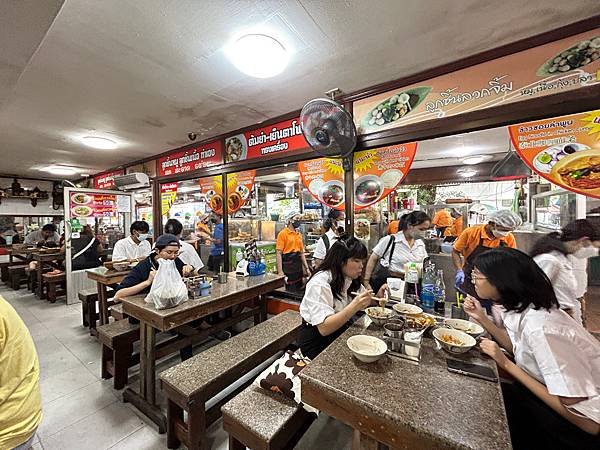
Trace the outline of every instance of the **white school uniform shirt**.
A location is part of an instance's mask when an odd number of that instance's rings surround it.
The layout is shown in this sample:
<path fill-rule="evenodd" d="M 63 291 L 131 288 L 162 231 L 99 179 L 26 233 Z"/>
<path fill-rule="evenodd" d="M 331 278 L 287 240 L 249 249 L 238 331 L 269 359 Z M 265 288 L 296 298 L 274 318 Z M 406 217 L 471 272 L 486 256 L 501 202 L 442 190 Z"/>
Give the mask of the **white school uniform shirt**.
<path fill-rule="evenodd" d="M 424 259 L 428 256 L 424 242 L 420 239 L 414 240 L 412 248 L 409 246 L 403 232 L 399 232 L 394 235 L 396 243 L 389 268 L 393 272 L 404 273 L 404 264 L 410 262 L 422 263 Z M 373 249 L 373 253 L 380 257 L 380 262 L 383 267 L 388 267 L 389 253 L 392 248 L 385 252 L 390 240 L 390 236 L 385 236 L 379 240 L 377 244 Z"/>
<path fill-rule="evenodd" d="M 112 260 L 135 259 L 145 259 L 151 252 L 151 248 L 150 243 L 146 240 L 141 241 L 137 245 L 130 236 L 116 242 L 112 254 Z"/>
<path fill-rule="evenodd" d="M 587 399 L 569 407 L 576 414 L 581 414 L 600 424 L 600 342 L 579 325 L 565 311 L 555 308 L 549 311 L 544 309 L 536 310 L 530 307 L 522 313 L 503 311 L 503 322 L 513 345 L 513 352 L 516 364 L 530 375 L 546 386 L 550 394 L 565 397 L 587 397 Z"/>
<path fill-rule="evenodd" d="M 189 243 L 184 241 L 180 241 L 180 251 L 178 256 L 186 265 L 190 265 L 196 269 L 200 269 L 204 267 L 203 263 L 195 248 Z"/>
<path fill-rule="evenodd" d="M 331 287 L 332 276 L 330 271 L 320 271 L 313 276 L 308 282 L 305 289 L 305 293 L 300 306 L 300 313 L 303 319 L 308 323 L 314 326 L 321 324 L 327 317 L 343 310 L 353 299 L 346 294 L 352 282 L 350 278 L 345 278 L 344 286 L 342 290 L 341 298 L 334 297 Z M 357 292 L 362 292 L 365 288 L 361 285 Z"/>
<path fill-rule="evenodd" d="M 313 254 L 313 258 L 322 260 L 326 257 L 327 249 L 322 236 L 318 241 L 314 250 Z M 329 248 L 330 250 L 334 243 L 338 238 L 334 231 L 330 229 L 325 234 L 329 240 Z"/>
<path fill-rule="evenodd" d="M 546 274 L 551 282 L 561 309 L 570 309 L 576 321 L 581 325 L 582 321 L 581 305 L 577 296 L 577 284 L 570 260 L 567 256 L 557 251 L 550 252 L 538 255 L 533 258 L 538 265 Z"/>
<path fill-rule="evenodd" d="M 599 256 L 599 249 L 592 247 L 588 247 L 588 254 L 583 258 L 577 257 L 571 254 L 567 256 L 571 263 L 576 283 L 576 297 L 580 298 L 584 296 L 587 290 L 588 284 L 588 275 L 587 270 L 589 257 L 590 258 Z"/>

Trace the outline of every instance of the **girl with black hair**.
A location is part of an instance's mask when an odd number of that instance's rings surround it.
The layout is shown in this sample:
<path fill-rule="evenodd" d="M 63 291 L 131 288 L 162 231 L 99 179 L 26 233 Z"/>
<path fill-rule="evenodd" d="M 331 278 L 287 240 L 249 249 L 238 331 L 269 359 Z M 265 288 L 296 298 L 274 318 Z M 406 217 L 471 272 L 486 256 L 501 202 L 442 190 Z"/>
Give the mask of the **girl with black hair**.
<path fill-rule="evenodd" d="M 428 256 L 423 238 L 424 231 L 431 227 L 431 218 L 425 213 L 421 211 L 415 211 L 404 215 L 400 219 L 398 233 L 381 238 L 375 247 L 368 261 L 363 280 L 365 287 L 375 290 L 379 290 L 388 277 L 404 277 L 404 265 L 409 262 L 422 263 Z M 376 266 L 378 270 L 374 273 Z"/>
<path fill-rule="evenodd" d="M 180 252 L 178 256 L 180 260 L 196 269 L 202 269 L 204 265 L 195 248 L 187 242 L 180 239 L 183 231 L 183 225 L 176 219 L 168 219 L 164 228 L 165 233 L 175 235 L 179 239 L 180 247 Z"/>
<path fill-rule="evenodd" d="M 314 267 L 317 269 L 324 259 L 327 253 L 333 244 L 338 238 L 343 231 L 344 212 L 333 209 L 331 209 L 327 215 L 327 217 L 323 223 L 324 233 L 317 243 L 313 253 L 314 263 Z"/>
<path fill-rule="evenodd" d="M 364 262 L 367 257 L 367 248 L 357 239 L 343 234 L 333 245 L 315 274 L 311 277 L 306 286 L 305 293 L 300 306 L 300 311 L 303 321 L 299 336 L 299 345 L 303 355 L 311 359 L 315 357 L 338 337 L 349 325 L 353 317 L 358 311 L 370 306 L 372 302 L 372 291 L 365 289 L 360 282 Z M 359 292 L 356 297 L 350 299 L 350 292 Z"/>
<path fill-rule="evenodd" d="M 513 384 L 503 384 L 504 399 L 514 449 L 554 448 L 567 449 L 600 448 L 600 343 L 561 309 L 549 279 L 530 256 L 516 249 L 502 248 L 484 252 L 475 258 L 472 280 L 478 296 L 500 305 L 503 309 L 501 326 L 495 325 L 486 314 L 479 301 L 469 295 L 464 305 L 465 312 L 484 327 L 495 341 L 483 338 L 480 345 L 482 352 L 493 358 L 499 366 L 517 381 Z M 514 357 L 514 363 L 501 349 Z"/>
<path fill-rule="evenodd" d="M 548 234 L 536 241 L 530 254 L 538 265 L 546 274 L 551 282 L 561 309 L 567 311 L 578 323 L 582 325 L 582 307 L 577 295 L 577 279 L 569 256 L 587 258 L 586 249 L 592 246 L 592 242 L 599 239 L 598 232 L 588 220 L 580 219 L 568 224 L 558 232 L 553 232 Z"/>

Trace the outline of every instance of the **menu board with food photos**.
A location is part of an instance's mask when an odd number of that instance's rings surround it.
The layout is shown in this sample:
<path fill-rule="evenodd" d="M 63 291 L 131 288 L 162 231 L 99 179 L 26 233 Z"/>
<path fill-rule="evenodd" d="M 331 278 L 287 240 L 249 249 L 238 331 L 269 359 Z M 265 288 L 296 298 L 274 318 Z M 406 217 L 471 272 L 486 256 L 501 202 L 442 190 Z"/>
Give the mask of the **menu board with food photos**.
<path fill-rule="evenodd" d="M 239 210 L 250 198 L 253 187 L 256 174 L 256 170 L 248 170 L 227 175 L 227 188 L 228 194 L 227 203 L 228 212 L 233 213 Z M 205 195 L 209 208 L 214 212 L 218 214 L 223 214 L 223 195 L 222 178 L 220 176 L 208 177 L 200 179 L 201 192 Z"/>
<path fill-rule="evenodd" d="M 71 217 L 78 218 L 116 217 L 117 213 L 117 196 L 112 194 L 91 194 L 79 192 L 72 192 L 70 195 L 70 203 L 69 205 Z"/>
<path fill-rule="evenodd" d="M 415 155 L 417 146 L 416 142 L 402 144 L 361 151 L 354 153 L 354 198 L 355 210 L 360 210 L 376 203 L 384 198 L 402 182 L 409 170 Z M 304 185 L 315 199 L 327 206 L 334 209 L 343 210 L 345 199 L 342 162 L 341 158 L 320 158 L 299 163 L 299 170 Z"/>
<path fill-rule="evenodd" d="M 530 168 L 541 176 L 555 184 L 573 192 L 592 197 L 600 198 L 600 110 L 586 112 L 519 124 L 510 126 L 509 130 L 513 145 L 522 159 Z"/>
<path fill-rule="evenodd" d="M 161 214 L 167 217 L 172 205 L 175 203 L 178 187 L 177 181 L 172 183 L 166 183 L 161 185 Z"/>

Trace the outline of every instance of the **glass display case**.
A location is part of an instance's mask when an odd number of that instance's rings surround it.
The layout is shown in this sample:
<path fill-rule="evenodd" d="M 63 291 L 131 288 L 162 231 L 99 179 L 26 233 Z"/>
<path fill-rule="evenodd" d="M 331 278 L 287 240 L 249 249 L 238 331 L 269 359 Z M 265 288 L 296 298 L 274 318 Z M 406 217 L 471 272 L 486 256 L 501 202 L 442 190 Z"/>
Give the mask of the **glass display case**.
<path fill-rule="evenodd" d="M 546 232 L 559 230 L 559 229 L 577 218 L 577 194 L 561 189 L 557 189 L 535 195 L 532 198 L 534 207 L 532 212 L 534 229 Z"/>

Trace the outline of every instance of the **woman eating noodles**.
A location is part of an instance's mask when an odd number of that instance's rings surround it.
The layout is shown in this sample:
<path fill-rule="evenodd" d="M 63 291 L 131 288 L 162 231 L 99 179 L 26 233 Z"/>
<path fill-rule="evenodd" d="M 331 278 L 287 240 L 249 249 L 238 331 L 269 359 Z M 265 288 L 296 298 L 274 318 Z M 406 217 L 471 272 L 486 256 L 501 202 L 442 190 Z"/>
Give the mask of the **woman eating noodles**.
<path fill-rule="evenodd" d="M 469 296 L 464 305 L 465 312 L 479 323 L 490 333 L 494 340 L 482 339 L 481 351 L 493 358 L 500 367 L 517 381 L 513 384 L 503 384 L 503 392 L 513 447 L 517 449 L 551 448 L 570 449 L 583 449 L 600 448 L 600 343 L 560 308 L 553 287 L 545 274 L 529 256 L 517 250 L 505 248 L 487 251 L 475 258 L 472 280 L 479 298 L 491 300 L 503 308 L 502 325 L 497 327 L 487 316 L 479 301 Z M 514 363 L 501 349 L 514 357 Z"/>
<path fill-rule="evenodd" d="M 573 317 L 582 326 L 582 307 L 577 295 L 578 291 L 577 278 L 569 255 L 579 258 L 587 258 L 587 248 L 593 248 L 592 241 L 600 239 L 598 232 L 588 220 L 580 219 L 569 223 L 558 232 L 553 232 L 548 234 L 536 241 L 530 254 L 541 269 L 546 273 L 552 284 L 561 309 L 563 309 Z"/>
<path fill-rule="evenodd" d="M 421 263 L 428 255 L 422 237 L 424 231 L 431 227 L 431 219 L 426 213 L 419 211 L 414 211 L 401 217 L 399 223 L 399 230 L 396 234 L 383 237 L 374 248 L 366 267 L 364 278 L 364 284 L 367 289 L 379 290 L 382 285 L 386 283 L 386 277 L 404 277 L 404 265 L 409 262 Z M 373 273 L 379 261 L 381 267 L 375 274 Z"/>
<path fill-rule="evenodd" d="M 367 248 L 357 239 L 343 234 L 332 246 L 315 274 L 311 277 L 306 286 L 305 293 L 300 306 L 300 311 L 303 321 L 299 336 L 298 343 L 303 355 L 311 359 L 315 357 L 345 331 L 350 324 L 353 317 L 357 312 L 370 306 L 372 301 L 372 291 L 366 289 L 359 283 L 367 253 Z M 359 292 L 354 298 L 350 298 L 351 292 Z"/>

